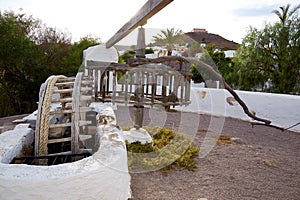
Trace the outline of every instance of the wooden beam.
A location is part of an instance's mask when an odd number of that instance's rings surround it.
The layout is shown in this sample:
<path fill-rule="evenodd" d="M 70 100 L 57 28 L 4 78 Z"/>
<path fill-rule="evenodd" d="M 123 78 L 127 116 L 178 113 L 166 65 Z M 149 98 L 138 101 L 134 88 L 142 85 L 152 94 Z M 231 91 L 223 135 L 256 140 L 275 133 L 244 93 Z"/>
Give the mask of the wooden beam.
<path fill-rule="evenodd" d="M 111 47 L 125 37 L 136 28 L 145 24 L 146 24 L 147 20 L 150 18 L 166 6 L 174 0 L 148 0 L 135 16 L 128 21 L 115 35 L 106 42 L 106 48 L 110 48 Z"/>

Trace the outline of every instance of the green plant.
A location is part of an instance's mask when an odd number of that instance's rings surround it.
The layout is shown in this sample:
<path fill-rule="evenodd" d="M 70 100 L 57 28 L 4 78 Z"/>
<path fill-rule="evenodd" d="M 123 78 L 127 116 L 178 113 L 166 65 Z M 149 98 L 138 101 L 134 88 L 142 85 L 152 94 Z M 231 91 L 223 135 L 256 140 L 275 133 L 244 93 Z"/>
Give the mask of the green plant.
<path fill-rule="evenodd" d="M 276 22 L 267 24 L 260 30 L 254 27 L 250 27 L 246 36 L 245 36 L 235 54 L 235 66 L 233 72 L 236 76 L 235 81 L 239 88 L 243 90 L 260 89 L 264 91 L 268 91 L 287 94 L 299 92 L 300 76 L 299 72 L 300 68 L 299 64 L 300 60 L 299 47 L 300 49 L 300 30 L 300 19 L 298 14 L 300 9 L 300 4 L 293 8 L 288 4 L 285 6 L 281 6 L 279 10 L 274 10 L 273 13 L 277 15 L 280 20 Z M 265 84 L 267 82 L 270 84 Z"/>
<path fill-rule="evenodd" d="M 130 171 L 134 171 L 139 169 L 148 170 L 160 169 L 164 173 L 171 169 L 186 169 L 192 171 L 197 168 L 195 159 L 193 158 L 199 154 L 200 149 L 194 146 L 190 138 L 186 135 L 182 133 L 176 133 L 172 130 L 166 128 L 158 127 L 144 127 L 148 132 L 151 136 L 153 141 L 153 145 L 149 143 L 143 144 L 139 142 L 129 144 L 126 140 L 126 144 L 128 152 L 128 165 Z M 147 156 L 140 156 L 144 153 L 147 153 Z"/>

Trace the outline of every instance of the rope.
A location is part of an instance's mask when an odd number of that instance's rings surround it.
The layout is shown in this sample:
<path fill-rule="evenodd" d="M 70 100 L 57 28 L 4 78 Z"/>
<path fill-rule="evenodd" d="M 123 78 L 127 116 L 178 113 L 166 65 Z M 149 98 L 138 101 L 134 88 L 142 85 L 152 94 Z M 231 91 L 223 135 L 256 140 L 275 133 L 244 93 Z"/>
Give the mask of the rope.
<path fill-rule="evenodd" d="M 50 110 L 51 104 L 54 87 L 54 86 L 58 79 L 63 78 L 65 78 L 65 76 L 60 75 L 58 76 L 52 76 L 48 78 L 47 83 L 45 95 L 42 102 L 42 107 L 40 115 L 40 123 L 39 142 L 39 151 L 38 155 L 40 156 L 44 155 L 48 155 L 48 149 L 47 144 L 48 146 L 49 125 L 50 121 L 49 122 Z"/>

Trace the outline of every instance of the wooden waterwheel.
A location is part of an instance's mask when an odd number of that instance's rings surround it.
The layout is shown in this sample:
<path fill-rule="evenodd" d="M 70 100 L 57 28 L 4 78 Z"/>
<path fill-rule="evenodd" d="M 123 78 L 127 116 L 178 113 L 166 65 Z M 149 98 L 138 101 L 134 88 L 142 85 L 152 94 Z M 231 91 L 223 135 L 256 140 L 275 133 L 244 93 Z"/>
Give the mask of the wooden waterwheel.
<path fill-rule="evenodd" d="M 88 131 L 88 126 L 92 126 L 92 121 L 86 119 L 87 114 L 93 110 L 89 106 L 93 99 L 92 95 L 93 93 L 93 82 L 87 76 L 83 76 L 83 72 L 79 72 L 76 77 L 54 76 L 49 77 L 40 93 L 40 98 L 37 116 L 35 139 L 35 156 L 57 155 L 77 154 L 92 150 L 85 148 L 81 141 L 94 137 Z M 54 106 L 57 109 L 53 109 Z"/>

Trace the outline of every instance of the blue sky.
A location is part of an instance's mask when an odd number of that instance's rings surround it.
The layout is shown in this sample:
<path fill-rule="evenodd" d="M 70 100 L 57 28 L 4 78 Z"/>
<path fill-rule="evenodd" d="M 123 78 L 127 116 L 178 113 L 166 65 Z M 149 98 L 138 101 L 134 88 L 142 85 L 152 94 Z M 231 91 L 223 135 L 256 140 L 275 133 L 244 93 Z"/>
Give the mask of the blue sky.
<path fill-rule="evenodd" d="M 279 9 L 279 6 L 290 4 L 294 6 L 299 3 L 297 0 L 212 0 L 205 1 L 199 0 L 174 0 L 163 10 L 149 20 L 145 26 L 148 29 L 163 29 L 175 27 L 176 29 L 180 29 L 186 32 L 190 31 L 194 28 L 205 28 L 208 32 L 218 34 L 230 40 L 240 42 L 246 34 L 247 27 L 252 26 L 260 28 L 267 22 L 273 22 L 277 20 L 276 15 L 272 13 L 272 10 Z M 124 24 L 138 11 L 147 0 L 111 0 L 107 1 L 93 0 L 17 0 L 0 0 L 0 11 L 11 10 L 19 12 L 22 7 L 22 12 L 31 15 L 35 18 L 40 18 L 47 26 L 55 27 L 62 31 L 70 32 L 74 41 L 78 41 L 80 38 L 89 34 L 100 37 L 103 42 L 107 41 Z"/>

